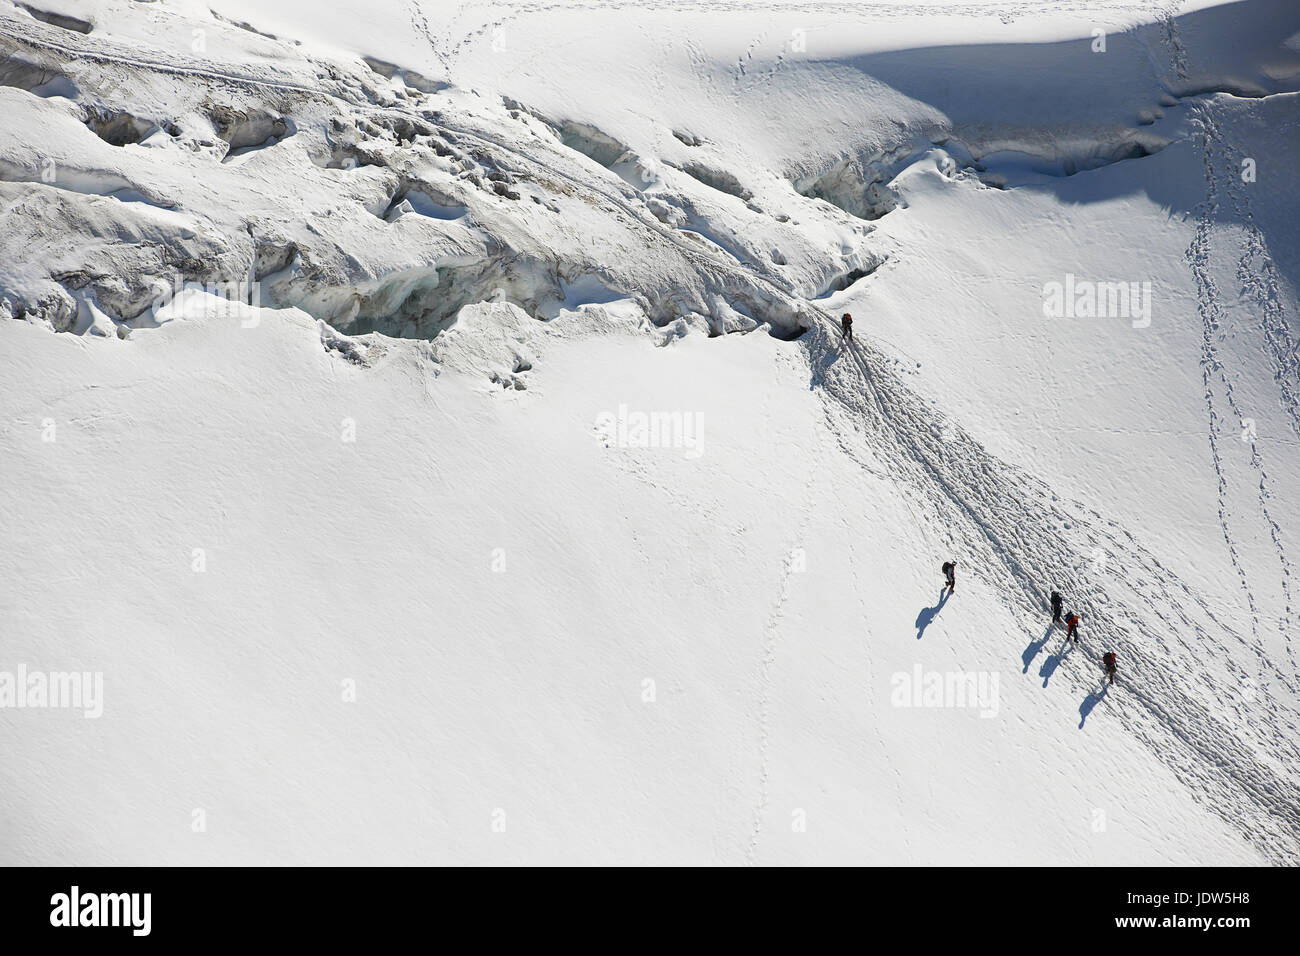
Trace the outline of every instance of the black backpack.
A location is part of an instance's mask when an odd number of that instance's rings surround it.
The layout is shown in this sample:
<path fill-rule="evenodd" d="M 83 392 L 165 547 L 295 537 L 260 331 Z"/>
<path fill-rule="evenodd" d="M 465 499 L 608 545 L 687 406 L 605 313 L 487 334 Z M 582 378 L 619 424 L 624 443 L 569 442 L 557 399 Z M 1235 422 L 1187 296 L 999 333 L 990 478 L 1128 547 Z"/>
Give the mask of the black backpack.
<path fill-rule="evenodd" d="M 950 562 L 944 562 L 941 566 L 941 570 L 943 574 L 948 575 L 950 574 L 953 568 L 953 564 Z"/>

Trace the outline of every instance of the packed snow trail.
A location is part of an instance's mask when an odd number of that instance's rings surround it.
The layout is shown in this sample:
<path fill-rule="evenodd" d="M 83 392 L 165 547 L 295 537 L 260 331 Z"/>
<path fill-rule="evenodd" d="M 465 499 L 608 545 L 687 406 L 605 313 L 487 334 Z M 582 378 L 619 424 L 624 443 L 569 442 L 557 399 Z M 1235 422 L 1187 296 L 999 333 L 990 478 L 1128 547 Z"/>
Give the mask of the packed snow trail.
<path fill-rule="evenodd" d="M 1294 864 L 1300 860 L 1300 771 L 1296 713 L 1271 692 L 1272 681 L 1295 695 L 1295 677 L 1268 660 L 1258 645 L 1234 632 L 1195 593 L 1132 536 L 1099 513 L 1062 500 L 1043 483 L 994 458 L 955 423 L 945 422 L 939 438 L 932 427 L 942 418 L 901 381 L 866 335 L 842 344 L 834 319 L 822 312 L 824 320 L 801 340 L 813 373 L 813 383 L 826 396 L 828 425 L 841 434 L 855 421 L 866 426 L 864 441 L 873 459 L 916 495 L 916 507 L 944 532 L 966 573 L 980 576 L 1006 594 L 1024 622 L 1026 635 L 1036 635 L 1049 617 L 1047 595 L 1053 585 L 1064 592 L 1083 619 L 1084 670 L 1061 668 L 1066 686 L 1090 698 L 1102 679 L 1101 650 L 1116 650 L 1122 667 L 1121 683 L 1105 697 L 1125 728 L 1273 861 Z M 1096 548 L 1104 557 L 1104 567 L 1080 568 L 1074 556 L 1093 554 Z M 1062 701 L 1062 720 L 1072 720 L 1080 706 Z M 1017 660 L 1024 644 L 1012 637 L 1006 655 Z M 1253 661 L 1267 680 L 1258 682 L 1243 662 Z"/>

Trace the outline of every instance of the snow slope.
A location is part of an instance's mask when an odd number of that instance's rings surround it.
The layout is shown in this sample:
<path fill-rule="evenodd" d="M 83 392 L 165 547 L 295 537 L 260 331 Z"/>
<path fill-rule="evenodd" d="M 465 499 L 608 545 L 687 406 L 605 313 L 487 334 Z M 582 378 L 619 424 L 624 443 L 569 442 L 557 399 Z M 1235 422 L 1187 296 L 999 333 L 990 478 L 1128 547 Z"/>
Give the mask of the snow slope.
<path fill-rule="evenodd" d="M 103 672 L 104 714 L 0 707 L 5 789 L 0 858 L 9 863 L 786 863 L 1295 864 L 1300 853 L 1293 539 L 1300 481 L 1294 168 L 1300 10 L 1269 0 L 1148 12 L 1143 5 L 500 4 L 275 4 L 40 0 L 41 15 L 1 6 L 0 296 L 0 441 L 7 496 L 0 505 L 0 667 Z M 1150 320 L 1044 317 L 1045 287 L 1066 280 L 1150 283 Z M 1083 645 L 1068 647 L 1043 610 L 1054 586 L 1084 615 Z M 930 675 L 974 680 L 979 700 L 907 699 Z M 940 598 L 938 563 L 956 555 L 960 595 Z M 1100 685 L 1103 651 L 1120 653 L 1120 685 Z M 649 443 L 634 428 L 651 412 L 673 427 Z M 856 343 L 841 345 L 834 316 L 856 315 Z"/>

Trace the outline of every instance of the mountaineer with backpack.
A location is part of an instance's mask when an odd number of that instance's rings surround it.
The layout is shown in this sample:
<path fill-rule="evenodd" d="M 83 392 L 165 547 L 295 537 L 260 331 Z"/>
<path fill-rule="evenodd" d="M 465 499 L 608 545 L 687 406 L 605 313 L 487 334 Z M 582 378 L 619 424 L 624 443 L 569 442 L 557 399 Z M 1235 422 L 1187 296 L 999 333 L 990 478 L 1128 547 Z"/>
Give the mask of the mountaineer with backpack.
<path fill-rule="evenodd" d="M 1063 599 L 1061 595 L 1058 591 L 1052 590 L 1050 598 L 1053 624 L 1061 622 L 1062 616 Z"/>
<path fill-rule="evenodd" d="M 955 586 L 955 573 L 956 561 L 948 561 L 941 564 L 941 570 L 945 576 L 945 585 L 948 589 L 950 595 L 954 592 Z"/>
<path fill-rule="evenodd" d="M 843 338 L 850 341 L 853 339 L 852 328 L 852 318 L 850 313 L 847 312 L 843 314 L 841 321 L 842 333 Z"/>
<path fill-rule="evenodd" d="M 1106 673 L 1109 677 L 1109 683 L 1114 685 L 1117 668 L 1117 661 L 1115 652 L 1107 652 L 1103 657 L 1103 661 Z"/>
<path fill-rule="evenodd" d="M 1080 620 L 1079 616 L 1072 611 L 1067 614 L 1065 620 L 1067 628 L 1067 640 L 1072 638 L 1076 645 L 1079 643 L 1077 631 Z"/>

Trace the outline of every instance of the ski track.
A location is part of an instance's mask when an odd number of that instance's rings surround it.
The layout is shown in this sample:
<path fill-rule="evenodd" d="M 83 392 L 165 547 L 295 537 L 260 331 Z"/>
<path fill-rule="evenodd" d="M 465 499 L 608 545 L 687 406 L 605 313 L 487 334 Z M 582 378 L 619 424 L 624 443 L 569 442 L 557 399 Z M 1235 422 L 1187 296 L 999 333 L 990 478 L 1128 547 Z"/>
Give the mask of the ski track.
<path fill-rule="evenodd" d="M 1238 262 L 1237 278 L 1259 306 L 1266 355 L 1270 358 L 1278 391 L 1278 401 L 1293 432 L 1300 438 L 1300 343 L 1293 341 L 1281 293 L 1277 268 L 1255 219 L 1250 193 L 1235 167 L 1238 159 L 1247 155 L 1215 119 L 1213 98 L 1202 95 L 1190 99 L 1191 118 L 1203 148 L 1207 192 L 1194 239 L 1186 255 L 1198 288 L 1198 307 L 1203 319 L 1202 367 L 1206 393 L 1210 446 L 1219 486 L 1219 520 L 1232 562 L 1237 571 L 1250 609 L 1252 631 L 1263 655 L 1265 650 L 1258 634 L 1259 612 L 1229 526 L 1229 511 L 1226 504 L 1227 484 L 1218 445 L 1219 420 L 1213 403 L 1212 370 L 1217 374 L 1231 413 L 1243 427 L 1248 419 L 1239 408 L 1232 383 L 1215 347 L 1216 336 L 1222 342 L 1228 317 L 1210 270 L 1214 215 L 1225 211 L 1220 192 L 1221 183 L 1235 224 L 1245 235 Z M 1244 433 L 1250 443 L 1250 464 L 1257 477 L 1257 505 L 1280 563 L 1283 615 L 1278 626 L 1294 680 L 1300 679 L 1300 667 L 1290 632 L 1296 620 L 1291 588 L 1292 567 L 1283 539 L 1283 529 L 1267 506 L 1274 493 L 1254 433 Z M 1162 14 L 1161 37 L 1173 74 L 1181 84 L 1188 81 L 1187 58 L 1175 18 L 1170 11 Z"/>
<path fill-rule="evenodd" d="M 801 572 L 795 566 L 794 549 L 803 546 L 813 516 L 816 484 L 820 469 L 809 469 L 801 499 L 804 503 L 797 532 L 784 557 L 778 596 L 763 629 L 758 681 L 759 697 L 757 708 L 759 770 L 757 799 L 755 803 L 751 833 L 745 848 L 746 865 L 756 865 L 764 818 L 769 804 L 770 777 L 771 699 L 774 682 L 772 671 L 781 634 L 781 626 L 796 574 Z M 765 403 L 770 404 L 773 397 L 770 390 Z M 819 432 L 818 445 L 823 443 Z"/>
<path fill-rule="evenodd" d="M 1217 190 L 1208 139 L 1204 140 L 1205 161 L 1206 199 L 1202 205 L 1193 240 L 1185 254 L 1197 288 L 1197 304 L 1202 323 L 1201 364 L 1207 420 L 1207 438 L 1211 461 L 1215 473 L 1217 494 L 1217 519 L 1232 566 L 1236 572 L 1248 608 L 1252 639 L 1262 668 L 1266 655 L 1259 633 L 1259 614 L 1254 595 L 1231 530 L 1228 502 L 1228 483 L 1220 450 L 1221 418 L 1215 405 L 1213 373 L 1217 372 L 1225 390 L 1227 403 L 1240 422 L 1231 385 L 1218 359 L 1214 338 L 1225 322 L 1216 283 L 1210 273 L 1212 217 L 1218 211 Z M 1169 69 L 1180 84 L 1188 78 L 1185 49 L 1180 37 L 1175 16 L 1166 12 L 1161 22 L 1160 40 L 1169 61 Z M 1197 124 L 1197 104 L 1192 103 L 1193 125 Z"/>
<path fill-rule="evenodd" d="M 1214 214 L 1221 212 L 1224 191 L 1232 201 L 1234 224 L 1243 223 L 1248 212 L 1241 197 L 1233 195 L 1232 184 L 1239 179 L 1234 173 L 1233 152 L 1225 146 L 1209 102 L 1195 103 L 1193 115 L 1201 137 L 1204 155 L 1207 196 L 1199 218 L 1195 237 L 1186 254 L 1198 288 L 1198 302 L 1204 322 L 1202 365 L 1209 395 L 1209 375 L 1212 368 L 1217 375 L 1233 418 L 1244 425 L 1247 420 L 1236 399 L 1233 384 L 1214 344 L 1222 340 L 1230 320 L 1216 282 L 1210 274 Z M 1284 615 L 1279 627 L 1294 676 L 1300 676 L 1289 630 L 1293 613 L 1290 581 L 1293 570 L 1282 539 L 1282 527 L 1272 516 L 1267 502 L 1274 496 L 1255 436 L 1244 433 L 1249 438 L 1250 464 L 1257 477 L 1257 503 L 1280 564 Z M 1229 531 L 1224 497 L 1227 485 L 1221 466 L 1218 450 L 1212 437 L 1216 467 L 1220 481 L 1220 523 L 1250 602 L 1253 627 L 1258 627 L 1258 612 Z M 1284 411 L 1288 411 L 1285 373 L 1279 370 L 1280 355 L 1273 336 L 1268 332 L 1268 322 L 1279 322 L 1285 330 L 1284 310 L 1271 320 L 1265 314 L 1265 339 L 1275 366 L 1275 379 L 1280 384 L 1279 397 Z M 1271 264 L 1263 239 L 1257 229 L 1247 235 L 1238 269 L 1238 276 L 1249 270 L 1248 263 L 1260 255 Z M 1215 413 L 1211 406 L 1211 435 L 1215 429 Z M 1277 297 L 1270 302 L 1281 310 Z M 1229 188 L 1221 191 L 1220 183 L 1227 183 Z"/>
<path fill-rule="evenodd" d="M 1235 158 L 1247 155 L 1213 119 L 1211 104 L 1205 103 L 1204 108 L 1207 163 L 1215 155 L 1222 165 L 1227 194 L 1234 208 L 1236 221 L 1246 233 L 1236 274 L 1244 293 L 1248 293 L 1258 305 L 1263 327 L 1265 349 L 1270 359 L 1278 389 L 1278 400 L 1292 430 L 1300 438 L 1300 343 L 1293 341 L 1281 293 L 1278 273 L 1264 237 L 1256 223 L 1249 192 L 1237 171 Z M 1296 619 L 1291 591 L 1292 567 L 1283 540 L 1283 529 L 1269 512 L 1267 503 L 1273 495 L 1255 435 L 1250 433 L 1251 462 L 1259 476 L 1259 504 L 1282 567 L 1281 589 L 1284 601 L 1284 616 L 1280 626 L 1293 672 L 1300 678 L 1300 671 L 1290 633 Z"/>
<path fill-rule="evenodd" d="M 1225 323 L 1216 283 L 1209 272 L 1212 217 L 1217 210 L 1217 190 L 1207 154 L 1206 171 L 1207 197 L 1198 220 L 1194 237 L 1186 256 L 1196 284 L 1198 308 L 1202 321 L 1201 366 L 1207 417 L 1207 438 L 1217 486 L 1217 518 L 1232 565 L 1236 571 L 1249 609 L 1251 633 L 1259 657 L 1266 658 L 1259 636 L 1259 612 L 1231 530 L 1228 503 L 1228 482 L 1219 445 L 1221 418 L 1216 408 L 1214 395 L 1216 371 L 1226 391 L 1228 403 L 1239 420 L 1229 382 L 1218 359 L 1214 339 Z"/>

